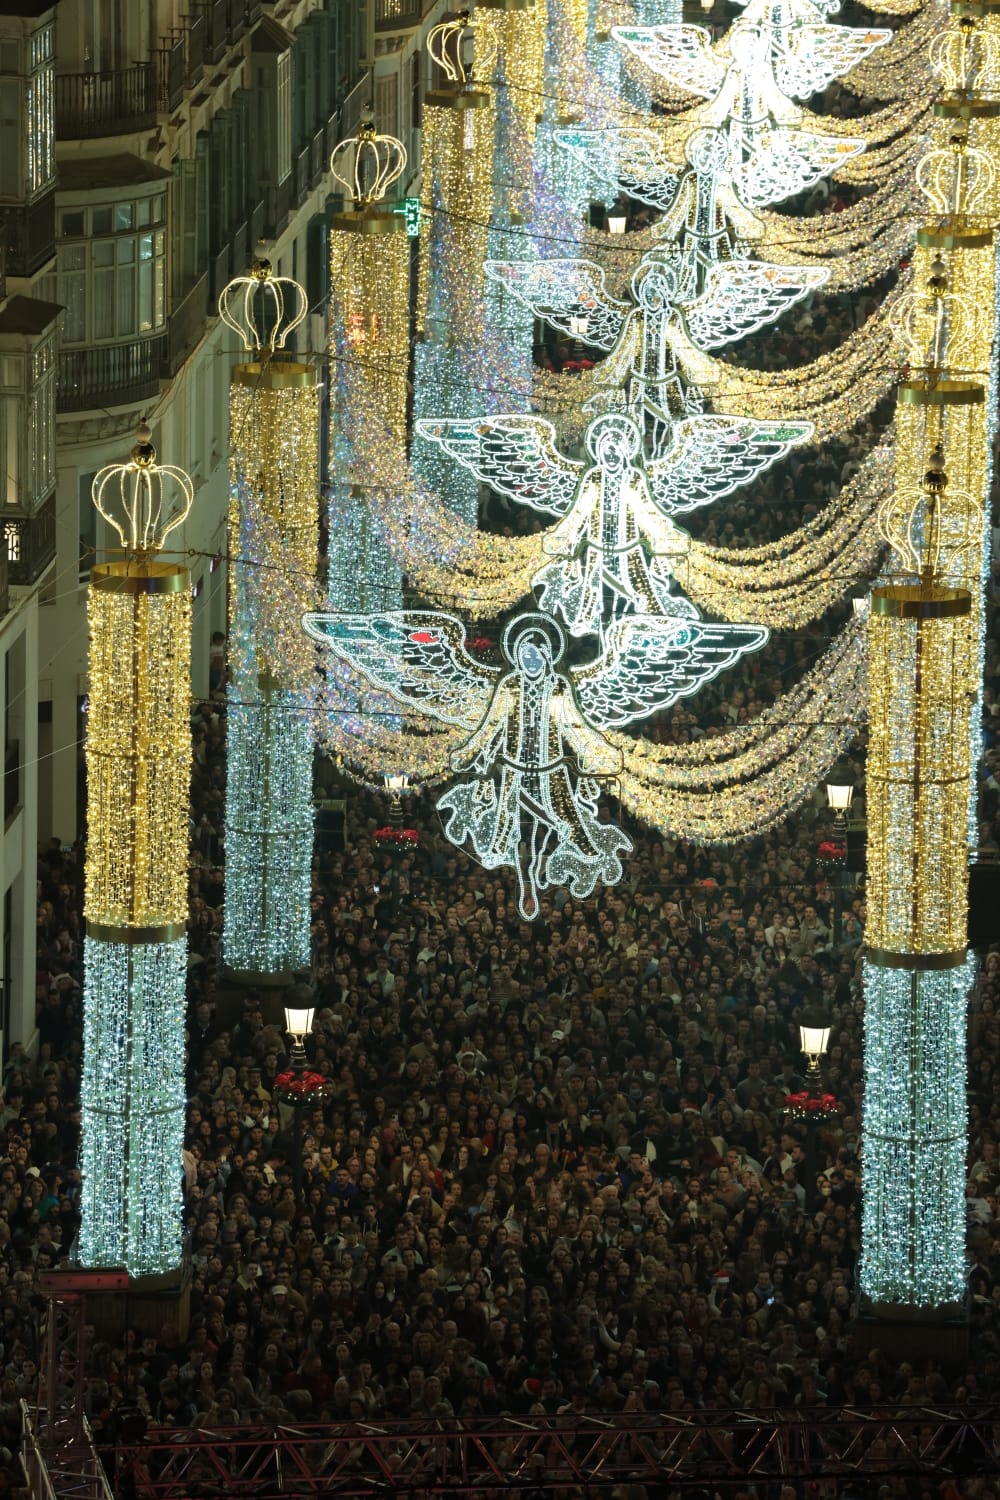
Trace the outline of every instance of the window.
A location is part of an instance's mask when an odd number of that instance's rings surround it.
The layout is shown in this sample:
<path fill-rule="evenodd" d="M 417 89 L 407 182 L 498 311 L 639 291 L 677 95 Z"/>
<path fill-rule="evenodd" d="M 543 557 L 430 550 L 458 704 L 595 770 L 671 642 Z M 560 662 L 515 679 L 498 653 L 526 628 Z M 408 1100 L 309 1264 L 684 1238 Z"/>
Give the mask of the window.
<path fill-rule="evenodd" d="M 26 83 L 27 176 L 27 196 L 33 196 L 53 185 L 55 172 L 53 26 L 51 23 L 38 29 L 30 39 L 30 74 Z"/>
<path fill-rule="evenodd" d="M 277 108 L 276 135 L 276 182 L 281 183 L 290 176 L 292 163 L 292 74 L 291 51 L 286 51 L 277 57 L 277 88 L 276 92 Z"/>
<path fill-rule="evenodd" d="M 178 302 L 187 294 L 205 268 L 205 245 L 198 237 L 202 221 L 199 204 L 201 197 L 199 177 L 200 162 L 196 159 L 174 161 L 174 182 L 171 200 L 171 238 L 172 244 L 171 267 L 173 298 Z"/>
<path fill-rule="evenodd" d="M 106 234 L 109 225 L 134 224 L 136 204 L 129 203 L 91 209 L 94 234 L 81 243 L 62 240 L 58 247 L 59 299 L 64 305 L 63 343 L 70 346 L 88 342 L 98 344 L 162 330 L 166 319 L 166 235 L 154 216 L 165 212 L 165 195 L 159 194 L 142 202 L 145 219 L 157 225 L 139 232 Z M 65 211 L 61 217 L 64 236 L 70 213 Z"/>
<path fill-rule="evenodd" d="M 83 583 L 89 582 L 90 572 L 97 560 L 98 528 L 98 515 L 92 499 L 92 486 L 96 473 L 80 474 L 79 483 L 79 499 L 78 510 L 79 538 L 80 544 L 78 582 Z"/>
<path fill-rule="evenodd" d="M 397 79 L 394 75 L 389 77 L 376 79 L 375 88 L 375 121 L 377 130 L 382 133 L 398 137 Z"/>
<path fill-rule="evenodd" d="M 0 78 L 0 198 L 19 198 L 21 194 L 21 84 L 19 79 Z"/>

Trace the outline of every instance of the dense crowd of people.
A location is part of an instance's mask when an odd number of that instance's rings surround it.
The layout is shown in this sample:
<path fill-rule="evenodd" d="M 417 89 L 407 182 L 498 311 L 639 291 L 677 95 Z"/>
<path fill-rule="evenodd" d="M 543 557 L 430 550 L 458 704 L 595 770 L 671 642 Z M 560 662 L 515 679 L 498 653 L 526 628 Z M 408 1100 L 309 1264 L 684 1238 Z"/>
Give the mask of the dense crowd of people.
<path fill-rule="evenodd" d="M 350 793 L 344 847 L 316 855 L 313 911 L 315 1022 L 307 1054 L 328 1085 L 303 1107 L 299 1193 L 292 1111 L 273 1086 L 289 1059 L 281 1021 L 263 994 L 224 991 L 217 968 L 223 887 L 224 703 L 218 698 L 196 714 L 185 1215 L 192 1272 L 190 1328 L 167 1324 L 152 1337 L 91 1344 L 86 1411 L 97 1431 L 114 1432 L 116 1410 L 138 1407 L 153 1426 L 187 1427 L 278 1420 L 335 1424 L 385 1419 L 857 1406 L 884 1409 L 980 1398 L 998 1385 L 997 1119 L 993 1088 L 1000 951 L 986 954 L 971 1016 L 969 1181 L 971 1350 L 965 1366 L 901 1365 L 853 1346 L 859 1225 L 863 886 L 816 856 L 829 831 L 819 798 L 774 833 L 729 849 L 696 848 L 638 829 L 625 880 L 584 903 L 552 890 L 531 925 L 518 918 L 505 872 L 487 874 L 443 840 L 428 800 L 415 796 L 405 810 L 421 841 L 403 856 L 377 849 L 370 834 L 386 813 L 379 797 Z M 70 1256 L 77 1223 L 81 1007 L 82 853 L 51 844 L 39 862 L 37 1051 L 14 1048 L 4 1073 L 0 1221 L 0 1444 L 16 1447 L 18 1398 L 34 1398 L 40 1373 L 38 1273 Z M 805 1086 L 796 1026 L 803 1008 L 819 1004 L 834 1026 L 823 1082 L 839 1106 L 819 1127 L 816 1157 L 785 1100 Z M 698 707 L 677 706 L 660 724 L 663 738 L 699 735 L 758 707 L 749 666 Z M 997 842 L 996 656 L 991 636 L 983 824 Z"/>
<path fill-rule="evenodd" d="M 194 712 L 185 1222 L 191 1279 L 189 1323 L 89 1342 L 86 1412 L 98 1437 L 113 1438 L 127 1409 L 159 1429 L 293 1422 L 345 1431 L 370 1420 L 682 1413 L 849 1407 L 879 1412 L 980 1401 L 1000 1389 L 1000 1106 L 993 1085 L 999 1039 L 1000 943 L 984 954 L 971 1007 L 969 1047 L 969 1352 L 965 1361 L 898 1361 L 856 1340 L 861 1164 L 863 876 L 818 852 L 834 835 L 821 793 L 773 832 L 729 848 L 704 848 L 629 824 L 635 848 L 621 883 L 581 903 L 560 889 L 545 893 L 533 923 L 518 917 L 511 871 L 486 872 L 444 839 L 429 796 L 414 794 L 404 810 L 420 839 L 403 854 L 373 844 L 385 801 L 349 787 L 343 845 L 316 851 L 312 910 L 314 1023 L 306 1054 L 326 1085 L 295 1110 L 274 1080 L 290 1065 L 278 999 L 228 984 L 219 951 L 224 888 L 225 704 L 221 644 L 213 639 L 213 697 Z M 84 853 L 53 840 L 39 855 L 36 1046 L 14 1046 L 4 1068 L 0 1123 L 0 1496 L 11 1489 L 21 1399 L 38 1399 L 41 1344 L 38 1274 L 71 1258 L 78 1225 Z M 703 525 L 709 540 L 780 533 L 841 487 L 878 435 L 872 426 L 785 465 Z M 678 744 L 749 721 L 807 664 L 817 639 L 784 636 L 654 724 L 653 737 Z M 989 596 L 980 844 L 987 857 L 1000 848 L 1000 566 L 994 565 Z M 797 1023 L 818 1007 L 833 1027 L 822 1083 L 837 1107 L 809 1126 L 787 1101 L 806 1087 Z M 813 333 L 839 332 L 848 306 L 830 300 L 802 313 Z M 989 1478 L 963 1487 L 967 1500 L 995 1500 Z M 863 785 L 864 736 L 850 752 L 857 783 Z"/>

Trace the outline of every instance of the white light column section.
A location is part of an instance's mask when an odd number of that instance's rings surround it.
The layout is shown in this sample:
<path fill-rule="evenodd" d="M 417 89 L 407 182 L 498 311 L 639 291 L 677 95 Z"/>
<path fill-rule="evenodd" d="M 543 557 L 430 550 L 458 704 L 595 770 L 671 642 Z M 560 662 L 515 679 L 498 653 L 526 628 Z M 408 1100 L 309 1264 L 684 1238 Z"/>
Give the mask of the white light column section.
<path fill-rule="evenodd" d="M 966 1008 L 975 965 L 968 961 L 943 971 L 895 969 L 868 962 L 864 965 L 864 1093 L 862 1235 L 863 1251 L 858 1271 L 861 1289 L 877 1307 L 960 1308 L 966 1295 L 965 1210 L 966 1104 Z"/>

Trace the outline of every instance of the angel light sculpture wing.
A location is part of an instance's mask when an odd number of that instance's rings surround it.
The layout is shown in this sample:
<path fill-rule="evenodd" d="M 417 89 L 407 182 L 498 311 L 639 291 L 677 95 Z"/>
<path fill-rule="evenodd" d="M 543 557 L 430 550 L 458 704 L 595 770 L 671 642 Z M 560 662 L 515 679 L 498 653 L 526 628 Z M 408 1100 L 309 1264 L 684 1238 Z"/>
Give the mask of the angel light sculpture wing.
<path fill-rule="evenodd" d="M 784 458 L 792 447 L 810 440 L 815 429 L 809 421 L 769 421 L 724 415 L 699 415 L 682 420 L 674 426 L 674 446 L 664 457 L 647 462 L 646 471 L 654 503 L 661 512 L 669 516 L 679 515 L 710 503 L 748 483 L 773 464 Z"/>
<path fill-rule="evenodd" d="M 486 261 L 483 266 L 487 277 L 499 283 L 519 302 L 560 331 L 581 339 L 588 345 L 607 350 L 614 348 L 629 305 L 613 299 L 606 290 L 604 270 L 595 263 L 584 259 L 565 258 L 539 262 Z"/>
<path fill-rule="evenodd" d="M 889 41 L 894 33 L 886 29 L 867 29 L 825 23 L 821 24 L 801 24 L 775 31 L 775 76 L 779 87 L 790 97 L 805 100 L 822 91 L 835 79 L 844 75 L 876 49 Z"/>
<path fill-rule="evenodd" d="M 667 209 L 674 199 L 679 179 L 678 168 L 670 162 L 665 144 L 655 131 L 644 127 L 610 127 L 591 129 L 574 127 L 557 129 L 554 133 L 555 142 L 584 166 L 599 183 L 610 186 L 612 193 L 622 192 L 632 198 L 662 211 Z"/>
<path fill-rule="evenodd" d="M 704 289 L 699 297 L 683 304 L 683 315 L 691 340 L 702 349 L 717 348 L 746 336 L 777 319 L 783 312 L 827 281 L 830 273 L 828 267 L 782 266 L 759 262 L 737 261 L 713 266 L 706 272 Z"/>
<path fill-rule="evenodd" d="M 706 28 L 690 24 L 668 24 L 648 26 L 614 26 L 611 31 L 612 38 L 641 61 L 655 73 L 667 79 L 676 87 L 707 99 L 713 98 L 723 86 L 726 74 L 726 62 L 713 53 L 711 35 Z"/>
<path fill-rule="evenodd" d="M 670 706 L 681 697 L 689 696 L 736 661 L 746 651 L 759 649 L 769 639 L 766 627 L 724 624 L 716 625 L 695 621 L 629 615 L 617 620 L 607 633 L 601 655 L 595 662 L 570 671 L 579 704 L 587 719 L 602 728 L 617 728 Z"/>
<path fill-rule="evenodd" d="M 497 673 L 472 659 L 464 649 L 465 628 L 456 618 L 439 612 L 399 611 L 358 615 L 329 613 L 307 613 L 302 620 L 307 634 L 334 653 L 377 688 L 394 696 L 398 701 L 444 723 L 471 730 L 479 720 L 490 699 Z"/>
<path fill-rule="evenodd" d="M 562 515 L 570 508 L 584 465 L 559 454 L 554 426 L 544 418 L 531 415 L 513 415 L 471 419 L 419 419 L 414 430 L 421 436 L 436 442 L 484 482 L 503 495 L 547 513 Z"/>
<path fill-rule="evenodd" d="M 511 867 L 517 876 L 519 911 L 528 919 L 537 914 L 539 891 L 564 883 L 578 899 L 590 895 L 599 879 L 610 885 L 622 877 L 621 855 L 633 846 L 621 830 L 597 817 L 601 782 L 621 770 L 617 754 L 579 712 L 568 677 L 559 668 L 566 640 L 554 621 L 530 612 L 508 623 L 501 646 L 508 670 L 481 669 L 463 651 L 464 628 L 456 618 L 442 613 L 401 611 L 371 616 L 307 615 L 304 628 L 381 689 L 447 723 L 458 723 L 470 731 L 468 741 L 452 755 L 452 768 L 460 777 L 437 801 L 447 837 L 459 847 L 468 848 L 485 868 Z"/>

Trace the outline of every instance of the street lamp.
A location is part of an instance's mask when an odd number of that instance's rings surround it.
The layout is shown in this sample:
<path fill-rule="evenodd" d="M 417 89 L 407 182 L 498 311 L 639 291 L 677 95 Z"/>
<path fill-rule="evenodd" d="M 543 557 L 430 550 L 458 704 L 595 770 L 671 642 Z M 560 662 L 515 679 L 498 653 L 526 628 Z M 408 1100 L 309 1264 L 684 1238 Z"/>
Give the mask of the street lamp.
<path fill-rule="evenodd" d="M 799 1025 L 800 1047 L 808 1062 L 807 1081 L 811 1089 L 820 1084 L 820 1071 L 822 1060 L 828 1051 L 831 1028 L 824 1018 L 815 1016 L 803 1016 Z"/>
<path fill-rule="evenodd" d="M 848 768 L 841 763 L 832 769 L 825 786 L 828 805 L 833 814 L 835 835 L 834 840 L 840 851 L 831 861 L 833 868 L 831 872 L 834 894 L 833 941 L 835 947 L 842 942 L 844 873 L 847 854 L 847 816 L 852 804 L 854 787 L 853 778 Z"/>
<path fill-rule="evenodd" d="M 846 828 L 846 818 L 852 804 L 854 787 L 848 771 L 835 768 L 825 785 L 828 805 L 834 814 L 834 822 L 838 829 Z"/>
<path fill-rule="evenodd" d="M 807 1212 L 814 1212 L 818 1206 L 817 1139 L 818 1122 L 828 1112 L 824 1107 L 828 1099 L 821 1092 L 821 1063 L 829 1048 L 831 1028 L 825 1017 L 817 1012 L 807 1012 L 802 1015 L 799 1025 L 800 1047 L 807 1059 L 807 1093 L 804 1101 L 805 1145 L 804 1185 Z"/>
<path fill-rule="evenodd" d="M 313 1030 L 314 1006 L 285 1006 L 284 1011 L 287 1031 L 292 1038 L 293 1044 L 291 1055 L 292 1068 L 299 1073 L 304 1070 L 306 1059 L 304 1044 L 305 1037 Z"/>
<path fill-rule="evenodd" d="M 385 790 L 390 798 L 390 823 L 394 825 L 402 825 L 402 797 L 409 787 L 409 776 L 405 773 L 385 773 L 383 779 Z"/>
<path fill-rule="evenodd" d="M 304 1077 L 306 1065 L 305 1038 L 312 1029 L 315 1008 L 311 1005 L 293 1005 L 284 1006 L 286 1030 L 292 1039 L 292 1047 L 290 1055 L 291 1069 L 294 1079 L 291 1092 L 291 1105 L 293 1112 L 293 1178 L 297 1205 L 301 1203 L 303 1183 L 302 1107 L 309 1101 L 309 1095 L 304 1086 Z"/>

